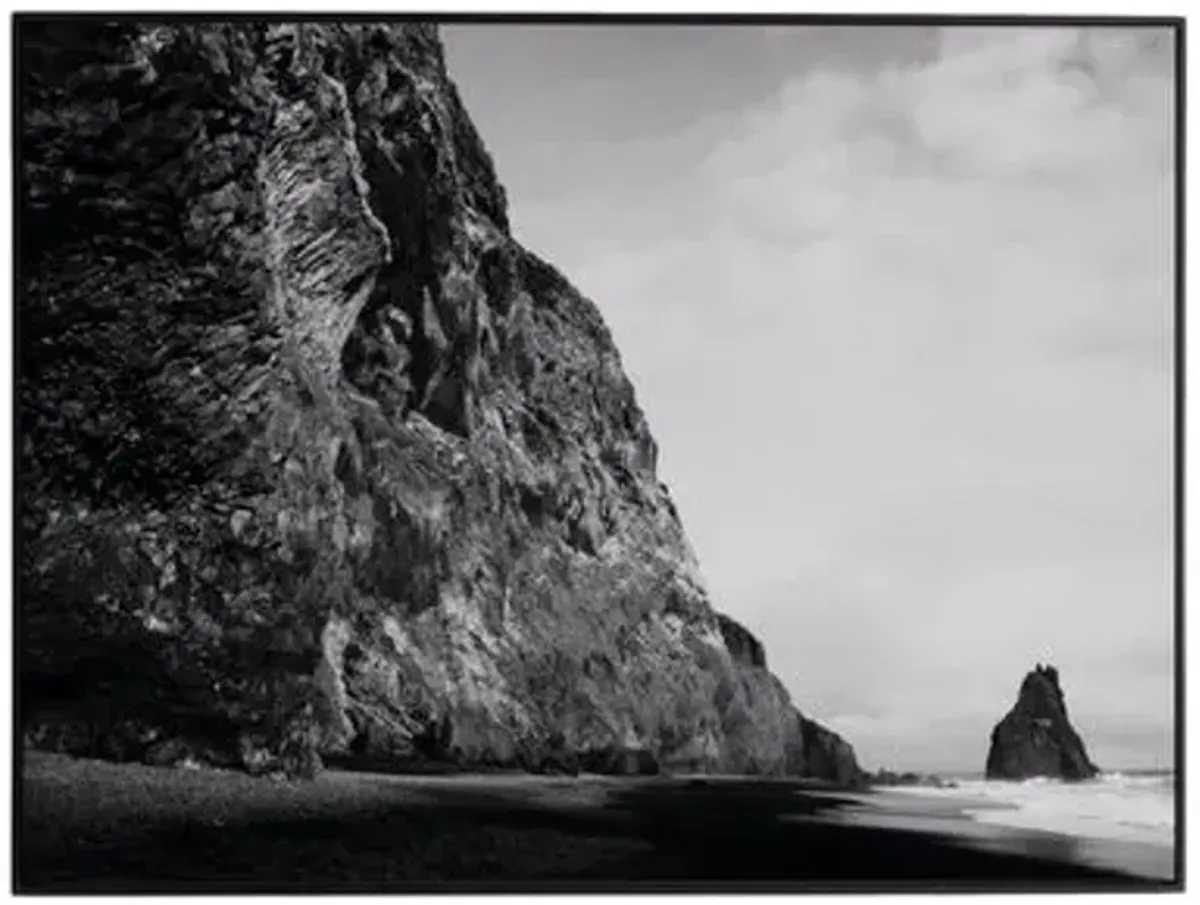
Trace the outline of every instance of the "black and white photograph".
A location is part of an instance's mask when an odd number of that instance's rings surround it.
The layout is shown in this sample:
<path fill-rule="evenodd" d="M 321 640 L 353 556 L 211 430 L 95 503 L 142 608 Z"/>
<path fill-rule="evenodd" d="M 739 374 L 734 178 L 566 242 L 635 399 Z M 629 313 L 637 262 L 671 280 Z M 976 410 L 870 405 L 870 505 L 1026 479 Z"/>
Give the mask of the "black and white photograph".
<path fill-rule="evenodd" d="M 791 893 L 1180 891 L 1183 887 L 1183 17 L 357 12 L 21 12 L 10 16 L 13 312 L 12 890 L 19 894 Z"/>

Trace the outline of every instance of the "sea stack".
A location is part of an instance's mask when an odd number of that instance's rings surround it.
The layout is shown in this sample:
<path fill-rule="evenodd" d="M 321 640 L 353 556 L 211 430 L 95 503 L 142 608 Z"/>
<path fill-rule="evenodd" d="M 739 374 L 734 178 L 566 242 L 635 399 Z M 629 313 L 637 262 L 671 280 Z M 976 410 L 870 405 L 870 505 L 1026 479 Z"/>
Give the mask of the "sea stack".
<path fill-rule="evenodd" d="M 76 754 L 157 763 L 197 762 L 309 776 L 330 760 L 402 769 L 425 760 L 464 767 L 653 773 L 656 769 L 817 776 L 848 783 L 862 776 L 849 745 L 799 714 L 750 631 L 715 612 L 670 494 L 657 475 L 657 446 L 600 312 L 557 269 L 518 242 L 510 229 L 506 194 L 448 72 L 437 28 L 427 23 L 135 22 L 125 19 L 21 22 L 19 394 L 21 724 L 26 745 Z"/>
<path fill-rule="evenodd" d="M 989 779 L 1023 779 L 1042 776 L 1072 780 L 1089 779 L 1100 771 L 1089 759 L 1083 741 L 1070 722 L 1057 671 L 1053 666 L 1040 664 L 1023 679 L 1017 702 L 993 730 L 985 773 Z"/>

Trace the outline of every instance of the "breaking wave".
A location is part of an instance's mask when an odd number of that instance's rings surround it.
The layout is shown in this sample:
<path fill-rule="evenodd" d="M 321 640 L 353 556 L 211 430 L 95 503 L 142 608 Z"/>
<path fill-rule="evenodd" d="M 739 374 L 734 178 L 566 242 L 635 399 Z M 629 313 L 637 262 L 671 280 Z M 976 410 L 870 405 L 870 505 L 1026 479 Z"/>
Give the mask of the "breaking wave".
<path fill-rule="evenodd" d="M 1005 781 L 965 780 L 952 789 L 905 789 L 909 793 L 963 799 L 964 813 L 979 822 L 1025 829 L 1048 831 L 1072 836 L 1173 846 L 1175 842 L 1175 781 L 1172 773 L 1142 774 L 1107 773 L 1085 782 L 1065 782 L 1041 778 L 1015 782 Z"/>

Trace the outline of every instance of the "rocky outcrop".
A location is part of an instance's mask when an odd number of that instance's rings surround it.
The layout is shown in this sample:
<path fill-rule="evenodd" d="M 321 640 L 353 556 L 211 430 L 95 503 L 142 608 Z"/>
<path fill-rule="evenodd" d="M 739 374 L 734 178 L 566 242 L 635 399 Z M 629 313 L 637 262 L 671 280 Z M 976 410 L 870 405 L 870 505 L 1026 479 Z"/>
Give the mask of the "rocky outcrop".
<path fill-rule="evenodd" d="M 874 773 L 868 775 L 866 781 L 867 785 L 889 787 L 898 786 L 944 788 L 957 788 L 957 783 L 943 779 L 935 774 L 922 774 L 910 771 L 899 773 L 886 769 L 882 769 Z"/>
<path fill-rule="evenodd" d="M 868 776 L 858 763 L 854 750 L 848 742 L 836 733 L 813 720 L 796 713 L 795 718 L 798 729 L 799 743 L 792 773 L 824 779 L 844 787 L 862 787 L 867 784 Z"/>
<path fill-rule="evenodd" d="M 1074 780 L 1091 778 L 1099 772 L 1088 756 L 1083 742 L 1069 720 L 1057 669 L 1039 664 L 1022 682 L 1017 702 L 993 730 L 986 766 L 986 777 L 998 779 L 1022 779 L 1041 776 Z"/>
<path fill-rule="evenodd" d="M 841 781 L 858 769 L 848 745 L 798 714 L 751 633 L 713 611 L 667 489 L 656 477 L 657 450 L 611 338 L 593 305 L 509 233 L 504 190 L 447 74 L 435 28 L 421 24 L 109 24 L 61 19 L 19 23 L 22 176 L 19 413 L 21 714 L 27 744 L 85 754 L 166 762 L 187 758 L 305 775 L 326 759 L 400 767 L 422 763 L 651 773 L 661 769 L 810 774 Z"/>

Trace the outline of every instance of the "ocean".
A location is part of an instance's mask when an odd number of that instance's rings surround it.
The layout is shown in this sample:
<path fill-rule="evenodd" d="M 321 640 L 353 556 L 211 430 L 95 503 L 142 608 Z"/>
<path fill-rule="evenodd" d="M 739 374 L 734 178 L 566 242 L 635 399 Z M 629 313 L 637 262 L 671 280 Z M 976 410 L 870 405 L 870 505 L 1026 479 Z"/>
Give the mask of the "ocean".
<path fill-rule="evenodd" d="M 895 788 L 888 791 L 963 803 L 962 813 L 980 823 L 1051 832 L 1083 839 L 1098 839 L 1173 847 L 1175 843 L 1175 776 L 1169 771 L 1106 773 L 1090 781 L 1068 782 L 1040 778 L 1023 781 L 956 780 L 958 787 L 945 789 L 918 787 Z"/>

